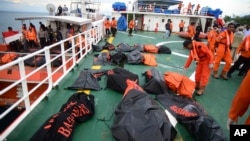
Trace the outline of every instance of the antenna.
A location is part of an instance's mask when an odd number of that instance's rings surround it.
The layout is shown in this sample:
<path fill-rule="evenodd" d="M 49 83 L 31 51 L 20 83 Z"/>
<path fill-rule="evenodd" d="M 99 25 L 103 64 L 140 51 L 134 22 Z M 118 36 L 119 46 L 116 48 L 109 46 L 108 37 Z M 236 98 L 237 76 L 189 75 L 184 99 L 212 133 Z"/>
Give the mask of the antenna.
<path fill-rule="evenodd" d="M 53 15 L 53 13 L 55 10 L 55 6 L 52 4 L 48 4 L 47 3 L 46 8 L 50 14 L 51 15 Z"/>

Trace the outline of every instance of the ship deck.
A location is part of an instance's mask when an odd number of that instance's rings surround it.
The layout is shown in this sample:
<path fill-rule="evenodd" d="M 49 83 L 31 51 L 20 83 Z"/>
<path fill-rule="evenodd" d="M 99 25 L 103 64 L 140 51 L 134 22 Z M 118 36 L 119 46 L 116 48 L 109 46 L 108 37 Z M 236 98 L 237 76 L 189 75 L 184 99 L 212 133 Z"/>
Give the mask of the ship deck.
<path fill-rule="evenodd" d="M 50 116 L 58 112 L 63 104 L 65 103 L 72 94 L 77 93 L 77 91 L 65 89 L 72 84 L 77 78 L 81 70 L 93 67 L 93 62 L 94 56 L 98 52 L 93 52 L 85 58 L 71 71 L 63 79 L 49 94 L 47 99 L 44 99 L 21 123 L 7 138 L 8 141 L 26 141 L 30 139 L 33 134 L 37 131 Z M 92 118 L 77 126 L 73 133 L 73 141 L 110 141 L 115 140 L 112 136 L 110 128 L 111 128 L 114 118 L 113 113 L 116 107 L 122 98 L 122 94 L 110 89 L 106 89 L 106 78 L 104 77 L 98 82 L 103 89 L 99 91 L 88 90 L 89 94 L 94 95 L 95 99 L 95 114 Z M 133 36 L 128 36 L 127 32 L 118 31 L 116 37 L 109 38 L 108 41 L 115 45 L 117 45 L 122 42 L 131 45 L 138 44 L 163 44 L 171 48 L 172 54 L 155 54 L 158 65 L 156 68 L 163 73 L 171 71 L 183 73 L 182 69 L 189 51 L 183 50 L 182 43 L 185 40 L 174 33 L 168 38 L 163 38 L 163 32 L 141 32 L 133 33 Z M 229 137 L 229 132 L 226 128 L 227 115 L 233 98 L 243 78 L 236 73 L 228 80 L 218 79 L 214 79 L 211 77 L 208 85 L 205 91 L 205 94 L 199 97 L 196 97 L 197 102 L 201 104 L 208 114 L 214 118 L 223 129 L 227 137 Z M 142 85 L 146 82 L 141 74 L 152 67 L 143 65 L 134 65 L 124 64 L 124 68 L 139 75 L 139 84 Z M 176 137 L 176 141 L 194 141 L 193 137 L 188 132 L 181 124 L 177 124 L 176 128 L 178 132 L 178 136 Z M 195 64 L 193 62 L 189 69 L 183 74 L 189 77 L 193 75 Z M 109 66 L 100 66 L 100 69 L 111 69 L 117 66 Z M 243 122 L 246 117 L 242 117 L 239 122 L 243 123 Z M 102 40 L 98 45 L 102 45 L 106 42 Z"/>

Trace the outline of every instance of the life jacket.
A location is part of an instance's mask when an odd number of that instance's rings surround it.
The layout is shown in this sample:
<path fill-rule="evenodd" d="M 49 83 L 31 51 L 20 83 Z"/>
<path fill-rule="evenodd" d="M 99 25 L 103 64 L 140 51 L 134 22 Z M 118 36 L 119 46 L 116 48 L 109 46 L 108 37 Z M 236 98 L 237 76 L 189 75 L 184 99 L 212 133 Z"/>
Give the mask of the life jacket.
<path fill-rule="evenodd" d="M 109 29 L 111 26 L 111 24 L 109 20 L 105 20 L 104 23 L 105 29 Z"/>
<path fill-rule="evenodd" d="M 117 26 L 117 21 L 116 20 L 112 20 L 111 23 L 111 28 L 116 28 Z"/>
<path fill-rule="evenodd" d="M 17 56 L 17 54 L 15 53 L 8 53 L 4 54 L 1 58 L 0 63 L 5 64 L 10 62 L 14 60 Z"/>
<path fill-rule="evenodd" d="M 143 62 L 145 65 L 152 66 L 157 66 L 156 57 L 152 54 L 145 54 L 144 52 L 143 57 Z"/>
<path fill-rule="evenodd" d="M 133 28 L 134 26 L 134 21 L 132 19 L 129 23 L 129 28 Z"/>
<path fill-rule="evenodd" d="M 190 98 L 192 98 L 192 95 L 195 88 L 195 82 L 191 80 L 187 77 L 178 73 L 174 72 L 165 72 L 164 74 L 164 78 L 165 82 L 169 89 L 176 93 L 177 94 Z"/>
<path fill-rule="evenodd" d="M 145 52 L 154 53 L 158 53 L 158 49 L 155 45 L 149 44 L 145 44 L 144 46 L 144 50 Z"/>
<path fill-rule="evenodd" d="M 216 42 L 220 43 L 218 44 L 223 44 L 227 46 L 228 48 L 233 42 L 234 36 L 232 31 L 230 35 L 229 35 L 226 29 L 225 31 L 221 32 L 219 36 L 216 38 Z"/>
<path fill-rule="evenodd" d="M 27 33 L 28 40 L 32 40 L 36 41 L 37 39 L 36 34 L 34 30 L 35 29 L 30 29 L 32 30 L 28 30 Z"/>

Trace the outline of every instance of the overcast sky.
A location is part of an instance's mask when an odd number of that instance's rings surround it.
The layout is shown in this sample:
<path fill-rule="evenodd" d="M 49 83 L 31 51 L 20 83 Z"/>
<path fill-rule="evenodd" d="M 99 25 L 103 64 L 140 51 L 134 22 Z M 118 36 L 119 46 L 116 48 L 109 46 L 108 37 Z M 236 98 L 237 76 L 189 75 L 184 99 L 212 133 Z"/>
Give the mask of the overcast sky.
<path fill-rule="evenodd" d="M 184 6 L 185 7 L 190 2 L 193 4 L 200 4 L 202 8 L 203 7 L 207 6 L 213 9 L 213 10 L 218 8 L 222 10 L 223 12 L 222 16 L 229 15 L 227 16 L 232 16 L 234 15 L 239 16 L 246 15 L 250 13 L 250 0 L 183 0 Z M 66 4 L 69 8 L 70 4 L 70 0 L 0 0 L 1 5 L 0 10 L 1 11 L 17 11 L 38 12 L 47 12 L 46 5 L 49 3 L 54 4 L 57 8 L 59 5 L 63 5 Z M 100 12 L 107 15 L 111 13 L 112 9 L 112 4 L 115 2 L 123 2 L 127 3 L 129 1 L 134 1 L 132 0 L 98 0 L 101 4 L 100 8 Z M 85 0 L 88 1 L 90 0 Z"/>

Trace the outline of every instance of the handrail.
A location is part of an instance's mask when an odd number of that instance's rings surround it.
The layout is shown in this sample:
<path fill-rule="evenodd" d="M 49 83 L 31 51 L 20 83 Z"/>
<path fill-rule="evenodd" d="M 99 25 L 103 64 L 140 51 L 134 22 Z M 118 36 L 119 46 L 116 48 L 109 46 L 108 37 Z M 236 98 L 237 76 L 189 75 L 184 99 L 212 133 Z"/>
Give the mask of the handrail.
<path fill-rule="evenodd" d="M 0 101 L 2 96 L 7 95 L 10 90 L 16 89 L 19 87 L 21 95 L 17 95 L 14 103 L 9 103 L 5 100 L 1 100 L 6 104 L 9 104 L 9 106 L 5 111 L 0 114 L 0 121 L 4 118 L 12 111 L 20 108 L 24 110 L 0 135 L 0 140 L 4 140 L 21 122 L 50 92 L 68 73 L 70 71 L 90 52 L 92 51 L 92 44 L 96 44 L 102 39 L 103 35 L 103 24 L 104 23 L 100 22 L 93 28 L 61 41 L 45 47 L 33 53 L 28 54 L 13 61 L 9 63 L 0 66 L 0 81 L 5 81 L 11 83 L 0 91 Z M 32 58 L 38 58 L 36 57 L 41 56 L 45 58 L 45 63 L 39 66 L 31 67 L 25 66 L 25 62 Z M 46 85 L 47 89 L 42 91 L 38 98 L 32 101 L 31 95 L 35 93 L 40 87 Z M 53 68 L 53 62 L 59 59 L 61 60 L 61 65 Z M 72 41 L 72 48 L 65 48 L 64 44 L 70 40 Z M 58 55 L 50 51 L 59 47 L 60 45 L 60 49 Z M 97 36 L 91 36 L 91 30 L 95 30 Z M 18 78 L 12 78 L 12 74 L 20 77 Z M 31 83 L 35 85 L 34 87 L 28 87 Z M 78 38 L 80 39 L 79 43 L 74 42 Z M 82 39 L 81 36 L 85 36 L 85 40 Z"/>

